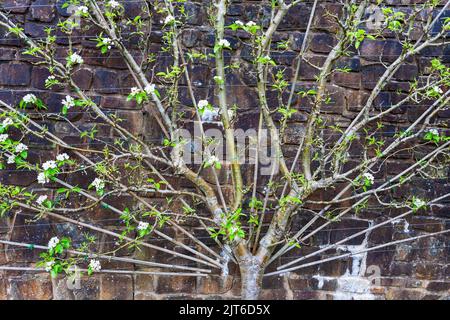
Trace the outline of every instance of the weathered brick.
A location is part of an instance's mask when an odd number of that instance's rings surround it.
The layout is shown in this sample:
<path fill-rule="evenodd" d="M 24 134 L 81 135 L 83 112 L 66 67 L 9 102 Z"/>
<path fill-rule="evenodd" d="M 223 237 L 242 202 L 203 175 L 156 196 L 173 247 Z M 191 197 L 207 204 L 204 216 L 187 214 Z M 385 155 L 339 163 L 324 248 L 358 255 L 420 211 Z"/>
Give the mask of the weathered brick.
<path fill-rule="evenodd" d="M 196 31 L 191 29 L 192 30 L 187 30 L 183 32 L 182 37 L 182 44 L 188 48 L 190 48 L 196 45 L 197 41 L 199 41 L 200 36 L 199 32 Z"/>
<path fill-rule="evenodd" d="M 7 11 L 9 11 L 12 13 L 24 13 L 28 10 L 31 0 L 3 0 L 0 6 L 3 8 L 7 8 Z"/>
<path fill-rule="evenodd" d="M 0 265 L 6 264 L 7 262 L 6 253 L 5 249 L 6 251 L 5 245 L 1 244 L 0 245 Z M 0 234 L 6 233 L 8 230 L 9 229 L 8 226 L 1 224 L 0 227 L 2 231 L 1 230 Z"/>
<path fill-rule="evenodd" d="M 333 78 L 334 82 L 338 85 L 343 87 L 347 87 L 355 89 L 359 89 L 360 88 L 361 78 L 361 74 L 359 73 L 347 72 L 336 72 L 338 73 L 334 73 Z"/>
<path fill-rule="evenodd" d="M 432 263 L 422 262 L 421 263 L 417 263 L 414 267 L 414 273 L 417 278 L 422 279 L 438 279 L 442 276 L 444 268 L 442 265 Z"/>
<path fill-rule="evenodd" d="M 320 292 L 314 291 L 293 291 L 293 296 L 294 300 L 316 300 L 320 297 L 322 296 Z"/>
<path fill-rule="evenodd" d="M 370 65 L 362 68 L 362 76 L 361 81 L 363 88 L 369 89 L 373 89 L 376 85 L 380 77 L 384 74 L 385 70 L 385 68 L 381 65 Z"/>
<path fill-rule="evenodd" d="M 287 292 L 283 289 L 262 289 L 260 295 L 258 299 L 263 300 L 285 300 L 287 296 L 286 293 Z"/>
<path fill-rule="evenodd" d="M 427 290 L 432 291 L 447 291 L 447 293 L 450 289 L 450 282 L 448 281 L 433 281 L 429 282 L 426 288 Z"/>
<path fill-rule="evenodd" d="M 133 300 L 133 280 L 132 276 L 128 275 L 102 275 L 100 282 L 100 294 L 99 298 L 103 300 Z"/>
<path fill-rule="evenodd" d="M 82 68 L 77 70 L 73 73 L 72 78 L 77 86 L 81 88 L 80 89 L 84 90 L 88 90 L 91 86 L 92 84 L 93 74 L 91 70 L 86 68 Z"/>
<path fill-rule="evenodd" d="M 156 290 L 157 293 L 195 293 L 196 289 L 196 281 L 195 277 L 171 276 L 159 276 L 158 278 Z"/>
<path fill-rule="evenodd" d="M 348 237 L 356 233 L 364 230 L 370 226 L 367 221 L 356 220 L 350 219 L 346 219 L 334 224 L 331 233 L 331 243 L 333 243 Z M 350 245 L 360 245 L 364 239 L 365 235 L 362 235 L 354 238 L 346 242 L 345 244 Z"/>
<path fill-rule="evenodd" d="M 418 290 L 393 288 L 388 288 L 386 292 L 386 299 L 389 300 L 418 300 L 424 297 L 425 295 L 426 294 Z"/>
<path fill-rule="evenodd" d="M 287 52 L 278 53 L 274 53 L 272 54 L 272 58 L 275 62 L 276 63 L 282 65 L 286 65 L 290 66 L 293 65 L 294 61 L 296 58 L 298 54 L 292 51 L 285 51 Z"/>
<path fill-rule="evenodd" d="M 190 2 L 187 2 L 184 7 L 187 17 L 186 22 L 191 25 L 200 25 L 204 23 L 206 18 L 206 11 L 205 13 L 206 8 L 203 6 L 199 4 Z"/>
<path fill-rule="evenodd" d="M 52 297 L 52 287 L 50 278 L 48 274 L 35 274 L 37 275 L 24 274 L 23 276 L 17 277 L 12 277 L 7 279 L 7 284 L 8 299 L 17 300 L 50 300 Z"/>
<path fill-rule="evenodd" d="M 311 288 L 317 290 L 332 291 L 336 291 L 338 283 L 336 279 L 328 278 L 321 278 L 313 277 L 311 280 Z"/>
<path fill-rule="evenodd" d="M 410 276 L 412 275 L 413 265 L 407 262 L 403 263 L 398 263 L 396 262 L 391 265 L 391 269 L 390 274 L 393 276 Z"/>
<path fill-rule="evenodd" d="M 415 79 L 418 74 L 418 69 L 417 65 L 409 64 L 404 64 L 399 67 L 398 71 L 394 74 L 394 78 L 404 81 L 410 81 Z"/>
<path fill-rule="evenodd" d="M 231 276 L 226 277 L 216 276 L 212 276 L 208 277 L 199 277 L 197 280 L 197 292 L 200 294 L 214 295 L 215 294 L 225 294 L 231 291 L 233 286 L 234 278 Z"/>
<path fill-rule="evenodd" d="M 129 111 L 127 112 L 119 111 L 115 114 L 120 118 L 125 120 L 121 123 L 121 126 L 125 128 L 131 132 L 135 134 L 139 134 L 140 133 L 142 129 L 144 124 L 143 121 L 142 112 L 138 111 Z"/>
<path fill-rule="evenodd" d="M 31 22 L 26 22 L 24 30 L 25 34 L 33 38 L 45 38 L 46 34 L 45 32 L 45 28 L 49 26 L 46 25 L 41 23 Z M 26 57 L 29 58 L 29 57 L 30 56 Z"/>
<path fill-rule="evenodd" d="M 317 18 L 314 21 L 314 27 L 325 31 L 332 32 L 336 33 L 340 28 L 336 21 L 329 15 L 326 13 L 330 13 L 333 15 L 338 16 L 342 16 L 342 10 L 343 12 L 342 6 L 336 3 L 327 3 L 319 4 L 317 8 L 316 14 Z M 309 20 L 305 17 L 305 21 Z"/>
<path fill-rule="evenodd" d="M 35 172 L 27 171 L 22 171 L 18 170 L 16 171 L 10 171 L 1 175 L 0 176 L 0 180 L 3 184 L 10 185 L 25 186 L 29 186 L 34 182 L 35 182 L 37 176 Z"/>
<path fill-rule="evenodd" d="M 377 61 L 381 60 L 387 62 L 391 62 L 395 61 L 402 52 L 403 48 L 401 43 L 395 40 L 368 40 L 366 39 L 361 45 L 360 49 L 361 55 L 365 59 L 373 61 Z"/>
<path fill-rule="evenodd" d="M 412 258 L 412 247 L 408 245 L 398 245 L 396 249 L 396 253 L 395 260 L 399 261 L 403 261 L 405 262 Z"/>
<path fill-rule="evenodd" d="M 2 63 L 0 66 L 0 85 L 19 86 L 26 86 L 30 84 L 31 76 L 31 67 L 29 64 L 21 63 Z"/>
<path fill-rule="evenodd" d="M 306 63 L 303 63 L 299 73 L 300 77 L 299 78 L 303 80 L 315 80 L 316 77 L 319 73 L 318 69 Z M 325 61 L 324 57 L 320 56 L 314 56 L 308 59 L 314 65 L 323 65 L 324 61 Z"/>
<path fill-rule="evenodd" d="M 286 29 L 293 29 L 297 30 L 302 29 L 306 29 L 310 14 L 312 8 L 302 3 L 298 4 L 300 5 L 295 6 L 287 13 L 285 17 L 280 24 L 279 27 L 281 30 Z"/>
<path fill-rule="evenodd" d="M 58 15 L 63 17 L 67 17 L 71 16 L 73 8 L 68 8 L 71 7 L 64 6 L 65 1 L 61 0 L 57 0 L 55 5 L 57 12 Z"/>
<path fill-rule="evenodd" d="M 320 33 L 322 34 L 317 34 L 313 36 L 311 41 L 310 48 L 312 51 L 320 53 L 329 53 L 335 45 L 337 42 L 337 40 L 333 34 L 325 33 Z"/>
<path fill-rule="evenodd" d="M 305 35 L 303 32 L 293 31 L 291 34 L 291 39 L 290 43 L 291 45 L 291 49 L 296 51 L 300 51 L 302 47 L 304 39 L 305 39 Z"/>
<path fill-rule="evenodd" d="M 6 279 L 2 278 L 1 280 L 0 278 L 0 300 L 7 300 L 8 298 L 6 286 Z"/>
<path fill-rule="evenodd" d="M 80 287 L 78 288 L 75 287 L 72 291 L 74 296 L 74 300 L 98 300 L 100 296 L 100 281 L 98 275 L 87 277 L 89 276 L 82 276 L 80 280 Z"/>
<path fill-rule="evenodd" d="M 0 48 L 0 61 L 9 61 L 14 60 L 16 53 L 16 49 L 12 48 Z"/>
<path fill-rule="evenodd" d="M 112 71 L 104 69 L 96 69 L 94 73 L 93 88 L 96 92 L 104 94 L 111 93 L 119 93 L 119 78 L 117 72 Z"/>
<path fill-rule="evenodd" d="M 385 287 L 390 287 L 388 286 L 397 287 L 402 287 L 406 286 L 406 278 L 399 278 L 401 277 L 396 278 L 388 277 L 382 277 L 380 280 L 380 284 Z"/>
<path fill-rule="evenodd" d="M 47 68 L 39 67 L 34 67 L 32 71 L 31 82 L 31 86 L 35 88 L 44 90 L 45 89 L 45 81 L 50 75 L 50 73 Z"/>
<path fill-rule="evenodd" d="M 50 22 L 54 19 L 55 15 L 54 5 L 53 1 L 47 0 L 37 0 L 32 3 L 32 4 L 30 8 L 31 10 L 31 15 L 33 19 L 44 22 Z"/>

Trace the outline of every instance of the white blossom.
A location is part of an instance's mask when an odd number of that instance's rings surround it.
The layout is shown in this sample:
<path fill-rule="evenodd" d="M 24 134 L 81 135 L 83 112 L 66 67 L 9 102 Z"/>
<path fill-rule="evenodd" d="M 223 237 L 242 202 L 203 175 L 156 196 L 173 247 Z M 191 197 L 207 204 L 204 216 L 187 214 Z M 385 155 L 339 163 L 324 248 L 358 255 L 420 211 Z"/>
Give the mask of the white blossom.
<path fill-rule="evenodd" d="M 230 42 L 226 39 L 220 39 L 218 43 L 220 46 L 225 47 L 230 47 Z"/>
<path fill-rule="evenodd" d="M 218 108 L 214 108 L 212 109 L 206 109 L 204 110 L 202 115 L 201 116 L 202 121 L 207 122 L 213 122 L 219 115 L 219 110 Z"/>
<path fill-rule="evenodd" d="M 68 157 L 67 153 L 63 153 L 58 155 L 57 155 L 56 159 L 59 161 L 64 161 L 69 159 L 69 155 Z"/>
<path fill-rule="evenodd" d="M 57 165 L 55 161 L 54 160 L 50 160 L 43 163 L 42 167 L 44 170 L 53 169 L 57 167 Z"/>
<path fill-rule="evenodd" d="M 48 245 L 49 249 L 54 249 L 56 246 L 60 241 L 58 237 L 53 237 L 49 240 Z"/>
<path fill-rule="evenodd" d="M 217 156 L 213 155 L 211 155 L 207 160 L 205 164 L 209 166 L 213 165 L 218 162 L 219 162 L 219 158 Z"/>
<path fill-rule="evenodd" d="M 437 129 L 433 128 L 431 129 L 429 129 L 428 132 L 435 136 L 439 136 L 439 131 Z"/>
<path fill-rule="evenodd" d="M 140 93 L 140 92 L 139 88 L 135 87 L 133 87 L 131 88 L 131 92 L 130 94 L 134 96 L 135 95 L 139 93 Z"/>
<path fill-rule="evenodd" d="M 82 14 L 86 14 L 90 11 L 89 10 L 87 6 L 79 6 L 77 9 L 76 13 L 79 15 Z"/>
<path fill-rule="evenodd" d="M 243 26 L 244 24 L 242 21 L 238 20 L 236 20 L 235 23 L 236 25 Z"/>
<path fill-rule="evenodd" d="M 45 267 L 45 271 L 49 272 L 51 271 L 53 266 L 55 262 L 53 261 L 48 261 L 47 263 L 46 261 Z"/>
<path fill-rule="evenodd" d="M 82 57 L 76 53 L 74 53 L 69 56 L 69 60 L 71 64 L 82 64 L 84 61 Z"/>
<path fill-rule="evenodd" d="M 104 181 L 103 180 L 99 178 L 95 178 L 93 182 L 92 181 L 91 185 L 96 188 L 97 191 L 104 189 L 105 185 Z"/>
<path fill-rule="evenodd" d="M 230 109 L 228 109 L 227 112 L 229 120 L 232 120 L 235 116 L 235 111 Z M 222 114 L 221 110 L 220 113 L 221 114 Z"/>
<path fill-rule="evenodd" d="M 252 21 L 248 21 L 246 24 L 247 27 L 251 27 L 256 25 L 256 23 Z"/>
<path fill-rule="evenodd" d="M 110 0 L 108 3 L 109 6 L 114 9 L 118 8 L 120 6 L 119 2 L 118 2 L 114 0 Z"/>
<path fill-rule="evenodd" d="M 14 123 L 12 119 L 8 117 L 9 118 L 5 118 L 2 123 L 3 124 L 1 125 L 5 127 Z"/>
<path fill-rule="evenodd" d="M 38 205 L 42 205 L 48 198 L 48 196 L 46 195 L 42 195 L 38 197 L 36 201 L 36 202 Z"/>
<path fill-rule="evenodd" d="M 25 102 L 28 103 L 35 103 L 37 101 L 37 97 L 33 94 L 28 94 L 26 95 L 21 99 Z"/>
<path fill-rule="evenodd" d="M 137 230 L 142 231 L 142 230 L 146 230 L 149 226 L 149 223 L 140 221 L 137 227 Z"/>
<path fill-rule="evenodd" d="M 112 47 L 112 40 L 109 38 L 104 38 L 103 37 L 102 42 L 103 45 L 108 47 L 108 49 L 111 49 Z"/>
<path fill-rule="evenodd" d="M 7 160 L 7 164 L 11 164 L 15 163 L 15 159 L 17 157 L 14 155 L 10 155 Z"/>
<path fill-rule="evenodd" d="M 28 150 L 28 148 L 25 144 L 21 143 L 20 142 L 17 146 L 16 144 L 15 151 L 15 152 L 20 153 L 20 152 Z"/>
<path fill-rule="evenodd" d="M 370 173 L 364 173 L 363 176 L 365 179 L 369 180 L 372 185 L 374 182 L 374 176 Z"/>
<path fill-rule="evenodd" d="M 8 134 L 0 134 L 0 143 L 6 141 L 7 138 L 8 140 Z"/>
<path fill-rule="evenodd" d="M 45 80 L 45 84 L 47 85 L 51 85 L 50 84 L 51 81 L 55 81 L 56 79 L 56 77 L 52 75 L 51 75 Z"/>
<path fill-rule="evenodd" d="M 45 175 L 43 172 L 41 173 L 39 173 L 37 177 L 38 183 L 40 184 L 44 184 L 49 182 L 49 180 Z"/>
<path fill-rule="evenodd" d="M 93 270 L 91 271 L 97 272 L 101 270 L 101 265 L 99 260 L 93 259 L 92 259 L 89 264 L 89 267 Z"/>
<path fill-rule="evenodd" d="M 209 105 L 209 102 L 206 100 L 200 100 L 198 103 L 198 108 L 203 109 Z"/>
<path fill-rule="evenodd" d="M 75 99 L 68 95 L 66 95 L 65 99 L 64 99 L 60 102 L 65 106 L 66 106 L 67 109 L 69 109 L 74 106 L 75 106 Z"/>
<path fill-rule="evenodd" d="M 235 111 L 233 110 L 227 110 L 228 116 L 231 121 L 233 119 L 235 115 Z"/>
<path fill-rule="evenodd" d="M 155 84 L 150 84 L 146 85 L 145 89 L 144 89 L 147 94 L 151 94 L 155 92 Z"/>
<path fill-rule="evenodd" d="M 167 24 L 173 21 L 174 20 L 175 20 L 174 16 L 173 16 L 169 14 L 165 19 L 164 22 L 164 24 Z"/>
<path fill-rule="evenodd" d="M 438 86 L 434 86 L 433 88 L 435 92 L 439 93 L 440 94 L 444 93 L 443 92 L 443 90 Z"/>
<path fill-rule="evenodd" d="M 426 205 L 426 202 L 423 200 L 419 198 L 415 198 L 414 197 L 413 202 L 414 207 L 419 208 L 420 208 Z"/>

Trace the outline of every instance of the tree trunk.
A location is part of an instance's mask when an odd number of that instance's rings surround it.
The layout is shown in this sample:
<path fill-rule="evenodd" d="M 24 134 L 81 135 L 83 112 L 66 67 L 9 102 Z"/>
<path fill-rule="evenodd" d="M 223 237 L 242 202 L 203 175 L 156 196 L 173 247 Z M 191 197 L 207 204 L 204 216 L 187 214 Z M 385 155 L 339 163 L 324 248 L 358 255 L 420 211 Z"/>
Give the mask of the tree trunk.
<path fill-rule="evenodd" d="M 264 270 L 259 262 L 255 259 L 251 261 L 244 263 L 240 265 L 241 285 L 241 300 L 258 300 L 259 296 L 262 286 L 262 282 L 263 274 Z"/>

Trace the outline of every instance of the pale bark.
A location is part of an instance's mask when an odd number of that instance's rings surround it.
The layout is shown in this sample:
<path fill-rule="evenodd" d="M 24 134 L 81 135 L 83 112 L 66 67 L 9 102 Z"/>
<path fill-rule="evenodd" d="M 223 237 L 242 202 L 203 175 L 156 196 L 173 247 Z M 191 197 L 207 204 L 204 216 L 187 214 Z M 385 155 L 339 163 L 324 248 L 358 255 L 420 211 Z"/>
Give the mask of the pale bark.
<path fill-rule="evenodd" d="M 261 261 L 256 257 L 252 255 L 248 255 L 239 264 L 240 268 L 241 284 L 241 299 L 246 300 L 256 300 L 259 298 L 262 287 L 262 283 L 264 271 Z"/>

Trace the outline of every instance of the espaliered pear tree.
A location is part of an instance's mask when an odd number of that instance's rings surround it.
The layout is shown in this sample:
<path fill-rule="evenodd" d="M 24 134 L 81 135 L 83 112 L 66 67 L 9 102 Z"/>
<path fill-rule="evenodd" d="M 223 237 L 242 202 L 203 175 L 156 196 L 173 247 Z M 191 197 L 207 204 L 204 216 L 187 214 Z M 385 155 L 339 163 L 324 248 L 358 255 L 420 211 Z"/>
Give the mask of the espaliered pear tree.
<path fill-rule="evenodd" d="M 429 68 L 397 91 L 395 101 L 380 109 L 377 99 L 382 92 L 395 84 L 395 75 L 402 66 L 429 48 L 449 45 L 450 19 L 444 16 L 450 3 L 432 0 L 410 5 L 407 14 L 377 0 L 376 22 L 371 14 L 375 5 L 369 1 L 339 0 L 337 12 L 318 9 L 322 1 L 278 0 L 260 2 L 268 8 L 254 21 L 229 21 L 227 0 L 213 0 L 204 3 L 208 17 L 205 28 L 214 34 L 214 47 L 207 51 L 184 47 L 180 38 L 188 27 L 189 16 L 184 0 L 142 1 L 140 13 L 131 17 L 122 1 L 68 0 L 63 7 L 74 9 L 72 16 L 45 30 L 46 37 L 34 38 L 26 34 L 20 21 L 4 6 L 0 13 L 0 28 L 21 41 L 23 55 L 50 72 L 44 87 L 66 94 L 57 112 L 49 112 L 44 96 L 26 91 L 14 105 L 0 99 L 0 169 L 34 171 L 37 181 L 30 187 L 0 184 L 1 217 L 9 220 L 20 211 L 33 212 L 36 223 L 43 218 L 75 225 L 89 231 L 82 243 L 75 244 L 68 235 L 55 236 L 46 244 L 32 244 L 43 252 L 37 264 L 55 276 L 61 273 L 72 274 L 76 265 L 90 273 L 102 272 L 102 259 L 153 267 L 155 274 L 175 274 L 189 276 L 205 276 L 228 263 L 237 263 L 242 283 L 242 299 L 258 299 L 263 278 L 346 257 L 359 252 L 314 259 L 361 235 L 447 201 L 450 194 L 418 196 L 409 185 L 416 180 L 448 177 L 450 139 L 445 134 L 446 124 L 437 116 L 449 108 L 450 68 L 438 58 L 432 59 Z M 162 139 L 147 139 L 148 132 L 134 133 L 121 118 L 107 111 L 108 105 L 94 99 L 97 88 L 85 91 L 74 78 L 75 72 L 87 63 L 84 48 L 75 39 L 81 35 L 93 43 L 99 57 L 111 55 L 126 66 L 133 85 L 122 98 L 122 103 L 134 104 L 146 120 L 156 124 Z M 361 45 L 382 40 L 390 36 L 402 46 L 400 52 L 386 60 L 379 58 L 383 72 L 374 76 L 373 86 L 361 101 L 346 101 L 354 110 L 346 121 L 338 121 L 328 113 L 333 106 L 333 78 L 351 73 L 349 58 L 361 56 Z M 308 239 L 341 219 L 364 211 L 370 204 L 395 209 L 398 214 L 388 217 L 346 238 L 296 258 L 287 264 L 276 264 L 285 253 L 310 245 Z M 276 56 L 289 49 L 291 44 L 275 37 L 278 28 L 291 9 L 300 5 L 310 13 L 301 48 L 289 74 L 277 62 Z M 252 146 L 243 145 L 236 137 L 241 119 L 246 117 L 245 102 L 240 103 L 229 77 L 236 72 L 244 72 L 253 77 L 258 119 Z M 313 59 L 310 50 L 312 28 L 325 19 L 335 40 L 324 59 Z M 123 249 L 149 248 L 177 257 L 178 264 L 120 256 Z M 384 128 L 399 111 L 425 105 L 421 114 L 410 122 L 405 121 L 388 137 Z M 390 160 L 401 152 L 407 152 L 415 161 L 395 175 L 377 177 Z M 99 226 L 89 215 L 96 208 L 113 211 L 120 220 L 114 231 Z M 211 65 L 212 73 L 205 75 L 211 88 L 209 96 L 199 94 L 192 67 L 197 64 Z M 84 127 L 72 117 L 73 113 L 83 113 L 110 127 L 113 133 L 109 138 L 103 137 L 96 126 Z M 40 162 L 27 155 L 37 140 L 54 147 L 55 153 L 48 160 Z M 51 120 L 62 121 L 79 134 L 82 144 L 72 142 L 46 125 Z M 116 239 L 115 248 L 104 252 L 92 250 L 99 238 L 93 235 L 105 234 Z M 295 142 L 296 150 L 287 157 L 285 143 L 288 130 L 294 126 L 302 133 Z M 449 231 L 444 230 L 368 247 L 362 253 Z M 194 221 L 218 246 L 209 246 L 185 222 Z M 316 70 L 316 80 L 306 86 L 299 80 L 303 67 Z M 269 167 L 261 165 L 265 138 L 271 148 Z M 155 28 L 162 30 L 160 52 L 152 52 Z M 74 184 L 71 177 L 88 173 L 91 180 L 88 185 Z M 156 72 L 159 56 L 167 57 L 171 64 L 164 70 Z M 182 131 L 193 122 L 197 128 L 196 136 L 189 139 Z M 209 136 L 205 125 L 217 124 L 220 138 Z M 247 53 L 239 52 L 230 36 L 251 49 Z M 293 228 L 292 220 L 299 215 L 308 219 L 305 224 Z M 133 199 L 132 205 L 110 200 L 123 196 Z M 394 190 L 407 190 L 401 199 L 390 197 Z M 159 245 L 155 238 L 162 239 L 180 249 Z M 190 99 L 190 106 L 181 103 L 181 90 Z M 313 195 L 325 193 L 332 195 L 325 201 Z M 30 245 L 3 240 L 2 244 L 21 246 Z M 190 242 L 181 241 L 170 230 L 174 230 Z M 246 153 L 252 153 L 251 161 L 242 161 Z M 174 184 L 176 178 L 187 182 Z M 294 120 L 303 115 L 304 122 Z"/>

